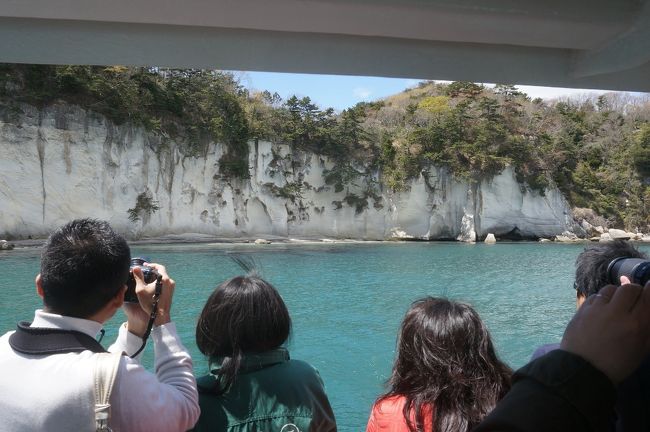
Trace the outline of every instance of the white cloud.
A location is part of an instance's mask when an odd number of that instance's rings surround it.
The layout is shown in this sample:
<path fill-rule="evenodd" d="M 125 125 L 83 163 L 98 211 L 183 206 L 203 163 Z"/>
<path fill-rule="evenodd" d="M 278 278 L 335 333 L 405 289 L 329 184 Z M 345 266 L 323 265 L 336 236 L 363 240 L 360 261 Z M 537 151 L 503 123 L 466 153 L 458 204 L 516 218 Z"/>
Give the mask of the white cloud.
<path fill-rule="evenodd" d="M 587 95 L 601 95 L 606 93 L 609 91 L 601 90 L 580 89 L 551 87 L 533 86 L 523 85 L 517 85 L 517 88 L 527 94 L 532 98 L 538 97 L 544 99 L 551 99 Z"/>
<path fill-rule="evenodd" d="M 372 91 L 364 87 L 357 87 L 353 89 L 353 94 L 356 99 L 361 100 L 367 99 L 368 97 L 372 95 Z"/>
<path fill-rule="evenodd" d="M 600 95 L 611 92 L 604 90 L 580 89 L 570 88 L 550 87 L 526 85 L 515 85 L 519 90 L 525 93 L 532 98 L 552 99 L 584 96 L 595 95 Z M 437 83 L 449 84 L 453 81 L 448 81 L 436 80 Z M 489 88 L 494 87 L 494 84 L 490 83 L 481 83 Z"/>

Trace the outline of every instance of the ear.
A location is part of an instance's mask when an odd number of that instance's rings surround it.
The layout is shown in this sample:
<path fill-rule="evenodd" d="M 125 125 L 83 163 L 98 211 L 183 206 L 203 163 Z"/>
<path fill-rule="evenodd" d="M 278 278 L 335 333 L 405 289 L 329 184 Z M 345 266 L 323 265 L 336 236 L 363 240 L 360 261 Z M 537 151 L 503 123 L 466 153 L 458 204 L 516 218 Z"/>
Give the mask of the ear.
<path fill-rule="evenodd" d="M 111 318 L 113 317 L 116 312 L 122 305 L 124 301 L 124 294 L 126 290 L 126 283 L 109 302 L 105 305 L 97 312 L 93 315 L 85 318 L 91 320 L 93 320 L 102 324 L 103 324 Z"/>
<path fill-rule="evenodd" d="M 579 292 L 577 292 L 576 299 L 576 309 L 579 309 L 585 301 L 586 300 L 586 296 L 583 294 Z"/>
<path fill-rule="evenodd" d="M 42 286 L 42 280 L 40 272 L 36 277 L 35 280 L 36 290 L 38 295 L 43 299 L 44 297 L 44 292 Z"/>
<path fill-rule="evenodd" d="M 111 301 L 111 305 L 117 309 L 121 308 L 124 302 L 124 298 L 125 292 L 127 289 L 126 283 L 118 292 Z"/>

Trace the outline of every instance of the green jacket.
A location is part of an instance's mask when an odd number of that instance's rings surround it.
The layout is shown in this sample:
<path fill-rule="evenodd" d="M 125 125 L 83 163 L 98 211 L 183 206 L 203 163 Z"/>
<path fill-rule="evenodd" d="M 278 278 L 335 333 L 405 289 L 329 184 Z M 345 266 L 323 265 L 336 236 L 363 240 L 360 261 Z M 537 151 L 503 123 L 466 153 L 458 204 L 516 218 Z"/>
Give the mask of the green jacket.
<path fill-rule="evenodd" d="M 210 363 L 211 374 L 197 379 L 201 414 L 198 422 L 193 430 L 199 432 L 304 432 L 311 431 L 326 432 L 337 431 L 333 412 L 324 390 L 323 383 L 317 371 L 308 363 L 290 359 L 288 351 L 283 347 L 263 353 L 247 355 L 243 360 L 239 374 L 230 389 L 222 395 L 217 394 L 220 384 L 217 378 L 223 359 L 213 359 Z"/>

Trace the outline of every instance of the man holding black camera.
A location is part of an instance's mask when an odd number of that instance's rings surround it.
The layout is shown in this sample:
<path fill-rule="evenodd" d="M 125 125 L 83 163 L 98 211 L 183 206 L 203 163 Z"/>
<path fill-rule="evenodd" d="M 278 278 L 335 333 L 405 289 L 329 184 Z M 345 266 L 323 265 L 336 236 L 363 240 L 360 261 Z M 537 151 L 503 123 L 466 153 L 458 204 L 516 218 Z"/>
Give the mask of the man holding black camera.
<path fill-rule="evenodd" d="M 514 373 L 512 388 L 473 432 L 537 432 L 560 431 L 583 432 L 608 432 L 612 431 L 611 414 L 615 405 L 621 402 L 620 383 L 630 380 L 630 375 L 650 353 L 650 281 L 643 287 L 636 283 L 624 284 L 620 286 L 608 285 L 600 289 L 597 295 L 590 296 L 578 310 L 566 328 L 559 348 L 536 359 Z M 639 432 L 648 430 L 643 422 L 625 423 L 625 430 Z M 648 415 L 647 404 L 640 403 L 635 406 L 640 418 Z"/>
<path fill-rule="evenodd" d="M 576 306 L 579 310 L 587 299 L 593 296 L 599 296 L 601 289 L 607 285 L 629 284 L 634 283 L 642 286 L 647 283 L 650 273 L 650 263 L 646 262 L 647 257 L 630 243 L 622 240 L 611 241 L 588 246 L 578 257 L 576 261 L 576 273 L 574 285 L 576 292 Z M 650 431 L 650 413 L 647 408 L 650 404 L 650 358 L 646 358 L 639 368 L 631 375 L 619 384 L 617 390 L 616 415 L 612 422 L 611 430 L 620 431 Z M 539 358 L 545 354 L 560 348 L 560 343 L 542 345 L 533 353 L 532 360 Z M 591 392 L 591 388 L 585 388 L 584 392 Z"/>
<path fill-rule="evenodd" d="M 107 424 L 114 431 L 185 431 L 193 426 L 199 415 L 198 398 L 190 355 L 182 344 L 171 320 L 170 312 L 175 284 L 162 265 L 148 264 L 147 272 L 156 276 L 155 281 L 146 284 L 141 267 L 130 268 L 130 251 L 126 241 L 112 230 L 107 222 L 81 218 L 68 223 L 50 236 L 41 255 L 41 272 L 36 278 L 37 293 L 43 298 L 44 309 L 36 310 L 33 323 L 19 323 L 17 330 L 0 337 L 0 430 L 23 431 L 41 430 L 54 431 L 79 431 L 100 430 L 96 422 L 96 391 L 98 376 L 98 360 L 104 350 L 95 338 L 107 321 L 123 306 L 128 320 L 120 329 L 116 342 L 108 350 L 112 352 L 130 354 L 138 352 L 150 331 L 154 346 L 156 375 L 146 371 L 137 358 L 115 356 L 116 375 L 102 384 L 113 383 L 110 395 L 110 419 Z M 137 303 L 123 303 L 129 278 L 137 296 Z"/>

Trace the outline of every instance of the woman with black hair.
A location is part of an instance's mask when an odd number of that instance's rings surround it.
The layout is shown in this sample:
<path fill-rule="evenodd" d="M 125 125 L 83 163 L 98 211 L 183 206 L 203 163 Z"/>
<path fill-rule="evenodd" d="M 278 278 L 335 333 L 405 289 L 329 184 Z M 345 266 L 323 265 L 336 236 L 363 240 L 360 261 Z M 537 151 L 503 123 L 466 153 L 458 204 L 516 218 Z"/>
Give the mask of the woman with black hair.
<path fill-rule="evenodd" d="M 197 324 L 196 337 L 199 350 L 209 358 L 210 374 L 197 379 L 201 414 L 193 431 L 226 431 L 230 432 L 275 431 L 281 432 L 336 431 L 335 418 L 318 372 L 307 363 L 290 359 L 288 351 L 283 345 L 288 339 L 291 328 L 291 320 L 285 304 L 278 292 L 271 284 L 256 276 L 237 276 L 226 281 L 217 287 L 206 302 Z"/>
<path fill-rule="evenodd" d="M 465 432 L 477 425 L 492 409 L 510 388 L 511 369 L 497 358 L 488 330 L 476 312 L 468 305 L 438 298 L 429 297 L 413 302 L 402 323 L 397 345 L 397 355 L 388 384 L 389 390 L 377 400 L 373 407 L 367 427 L 367 432 Z"/>

